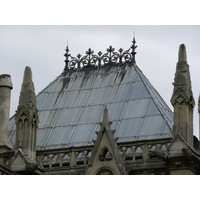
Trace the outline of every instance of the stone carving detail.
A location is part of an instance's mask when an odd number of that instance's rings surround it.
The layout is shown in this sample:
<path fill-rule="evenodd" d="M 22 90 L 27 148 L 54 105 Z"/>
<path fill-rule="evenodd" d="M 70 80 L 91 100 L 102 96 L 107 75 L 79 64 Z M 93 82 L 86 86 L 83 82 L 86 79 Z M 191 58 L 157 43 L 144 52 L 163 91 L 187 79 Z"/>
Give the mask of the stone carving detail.
<path fill-rule="evenodd" d="M 69 54 L 69 49 L 67 45 L 66 52 L 64 55 L 66 58 L 65 63 L 65 70 L 72 69 L 78 69 L 86 67 L 100 67 L 104 66 L 108 64 L 116 64 L 121 65 L 125 63 L 135 63 L 135 53 L 136 55 L 135 48 L 136 50 L 137 46 L 135 46 L 136 41 L 133 38 L 132 45 L 129 49 L 125 51 L 121 48 L 117 51 L 119 52 L 115 52 L 115 48 L 111 47 L 113 46 L 108 46 L 110 47 L 105 50 L 107 51 L 104 55 L 100 50 L 95 56 L 93 49 L 92 51 L 90 47 L 87 52 L 86 50 L 86 54 L 87 55 L 83 56 L 79 54 L 78 53 L 77 57 L 74 57 Z"/>
<path fill-rule="evenodd" d="M 112 160 L 112 156 L 113 157 L 111 153 L 109 151 L 107 147 L 104 147 L 98 157 L 98 160 L 101 161 L 108 161 Z"/>

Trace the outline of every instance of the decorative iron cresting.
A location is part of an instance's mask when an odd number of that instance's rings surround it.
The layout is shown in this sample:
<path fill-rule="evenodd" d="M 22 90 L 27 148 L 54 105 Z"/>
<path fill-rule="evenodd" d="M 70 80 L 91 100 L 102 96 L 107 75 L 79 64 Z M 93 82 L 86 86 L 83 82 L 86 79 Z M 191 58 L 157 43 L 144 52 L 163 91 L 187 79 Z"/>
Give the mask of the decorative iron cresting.
<path fill-rule="evenodd" d="M 77 57 L 74 57 L 69 54 L 70 49 L 69 51 L 68 45 L 66 48 L 66 53 L 63 55 L 66 57 L 65 62 L 65 69 L 63 70 L 74 69 L 79 69 L 87 67 L 94 67 L 98 68 L 102 67 L 106 65 L 113 64 L 121 65 L 125 63 L 135 63 L 135 53 L 136 55 L 135 49 L 137 48 L 135 38 L 133 38 L 132 44 L 130 48 L 129 49 L 125 51 L 121 48 L 120 48 L 117 53 L 115 50 L 116 49 L 111 46 L 108 46 L 110 47 L 105 50 L 107 51 L 104 55 L 100 50 L 95 56 L 93 49 L 92 51 L 90 47 L 87 52 L 86 50 L 86 54 L 87 55 L 83 56 L 79 54 L 78 53 Z"/>

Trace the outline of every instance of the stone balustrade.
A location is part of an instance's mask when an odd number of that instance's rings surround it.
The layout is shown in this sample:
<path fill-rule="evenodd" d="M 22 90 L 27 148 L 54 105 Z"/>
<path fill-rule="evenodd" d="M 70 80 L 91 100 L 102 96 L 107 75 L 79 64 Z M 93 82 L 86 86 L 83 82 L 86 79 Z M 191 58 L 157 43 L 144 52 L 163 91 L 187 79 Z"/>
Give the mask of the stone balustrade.
<path fill-rule="evenodd" d="M 86 147 L 74 147 L 58 149 L 50 150 L 41 150 L 37 151 L 37 163 L 39 164 L 41 168 L 46 169 L 65 167 L 72 168 L 79 167 L 83 167 L 87 165 L 92 152 L 93 146 L 88 146 Z M 119 153 L 122 157 L 125 162 L 145 162 L 150 159 L 149 154 L 151 152 L 155 150 L 159 150 L 166 151 L 170 143 L 170 139 L 162 139 L 160 140 L 140 141 L 124 143 L 118 143 Z"/>

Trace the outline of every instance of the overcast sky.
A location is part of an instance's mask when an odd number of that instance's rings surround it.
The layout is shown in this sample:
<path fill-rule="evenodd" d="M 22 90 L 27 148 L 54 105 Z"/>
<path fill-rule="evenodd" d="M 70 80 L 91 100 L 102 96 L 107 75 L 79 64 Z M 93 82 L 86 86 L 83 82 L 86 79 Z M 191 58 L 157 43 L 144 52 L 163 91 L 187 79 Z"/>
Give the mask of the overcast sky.
<path fill-rule="evenodd" d="M 186 46 L 188 63 L 190 68 L 193 92 L 196 102 L 194 120 L 195 135 L 198 136 L 198 116 L 197 112 L 198 96 L 200 92 L 200 58 L 199 54 L 200 50 L 200 26 L 136 26 L 132 25 L 110 26 L 59 26 L 6 26 L 2 25 L 0 28 L 0 74 L 10 74 L 12 79 L 13 85 L 11 100 L 11 109 L 10 114 L 12 116 L 17 108 L 23 75 L 25 66 L 30 66 L 32 70 L 36 93 L 37 94 L 43 89 L 52 81 L 61 74 L 64 68 L 64 55 L 67 42 L 72 56 L 77 56 L 78 53 L 85 56 L 85 51 L 91 48 L 96 53 L 99 51 L 106 52 L 106 48 L 111 44 L 117 51 L 120 47 L 126 50 L 131 46 L 134 31 L 137 43 L 136 56 L 136 62 L 138 66 L 167 103 L 172 110 L 170 100 L 173 89 L 172 83 L 174 79 L 175 70 L 178 59 L 178 49 L 180 44 L 184 43 Z"/>

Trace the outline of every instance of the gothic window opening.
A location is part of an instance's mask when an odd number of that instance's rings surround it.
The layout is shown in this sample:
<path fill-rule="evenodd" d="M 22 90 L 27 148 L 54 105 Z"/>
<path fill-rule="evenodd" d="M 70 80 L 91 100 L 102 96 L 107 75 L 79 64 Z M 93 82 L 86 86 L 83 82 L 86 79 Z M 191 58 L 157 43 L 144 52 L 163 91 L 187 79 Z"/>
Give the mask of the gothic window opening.
<path fill-rule="evenodd" d="M 96 174 L 97 175 L 114 175 L 114 174 L 111 170 L 107 168 L 102 168 L 104 169 L 100 169 Z"/>

